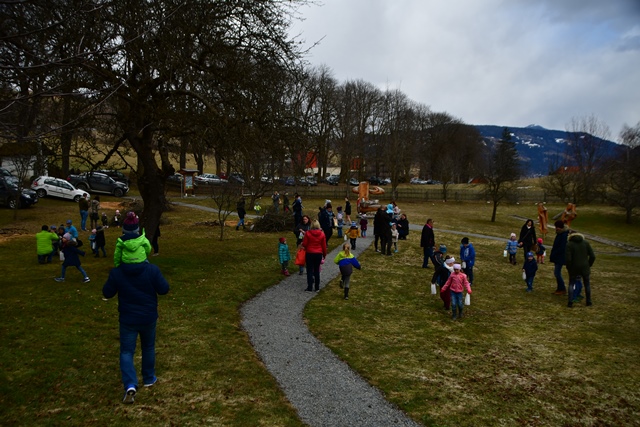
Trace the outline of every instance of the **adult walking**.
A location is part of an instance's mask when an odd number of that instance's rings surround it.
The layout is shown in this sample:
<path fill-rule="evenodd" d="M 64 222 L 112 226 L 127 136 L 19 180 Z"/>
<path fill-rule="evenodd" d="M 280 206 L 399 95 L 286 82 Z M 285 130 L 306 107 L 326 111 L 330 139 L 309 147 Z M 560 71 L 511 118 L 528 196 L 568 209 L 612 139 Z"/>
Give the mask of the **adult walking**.
<path fill-rule="evenodd" d="M 562 220 L 557 220 L 554 224 L 556 234 L 550 254 L 550 260 L 554 265 L 554 274 L 557 284 L 557 288 L 554 294 L 559 295 L 566 295 L 566 290 L 565 283 L 562 276 L 562 269 L 566 262 L 566 249 L 569 232 L 570 230 Z"/>
<path fill-rule="evenodd" d="M 100 197 L 101 196 L 97 195 L 91 200 L 90 205 L 90 228 L 95 230 L 98 226 L 99 217 L 100 203 Z"/>
<path fill-rule="evenodd" d="M 292 205 L 292 207 L 294 218 L 294 222 L 296 225 L 300 223 L 302 219 L 303 213 L 303 208 L 302 201 L 300 196 L 297 192 L 295 193 L 294 194 L 294 201 Z"/>
<path fill-rule="evenodd" d="M 435 238 L 433 228 L 433 221 L 430 217 L 426 222 L 422 229 L 420 246 L 423 248 L 423 263 L 422 268 L 429 268 L 428 262 L 430 258 L 435 268 L 437 267 L 437 263 L 434 258 L 435 242 Z"/>
<path fill-rule="evenodd" d="M 373 223 L 374 245 L 375 252 L 380 252 L 378 245 L 379 244 L 381 229 L 382 231 L 382 214 L 384 213 L 382 207 L 379 207 L 376 212 L 374 216 Z"/>
<path fill-rule="evenodd" d="M 324 207 L 320 207 L 320 210 L 318 216 L 318 220 L 320 224 L 321 228 L 324 233 L 327 244 L 333 233 L 333 231 L 334 221 L 333 223 L 334 214 L 332 210 L 332 204 L 329 202 L 327 202 Z"/>
<path fill-rule="evenodd" d="M 80 213 L 81 221 L 81 231 L 87 231 L 86 224 L 89 212 L 89 197 L 90 197 L 88 193 L 83 193 L 83 196 L 79 199 L 78 204 Z"/>
<path fill-rule="evenodd" d="M 236 230 L 239 230 L 240 226 L 241 226 L 245 229 L 245 219 L 246 213 L 245 204 L 246 204 L 244 196 L 241 196 L 236 205 L 236 209 L 238 214 L 239 220 L 236 227 Z"/>
<path fill-rule="evenodd" d="M 348 197 L 345 197 L 345 205 L 344 212 L 346 219 L 347 224 L 349 224 L 352 222 L 351 217 L 352 210 L 351 205 L 351 204 Z"/>
<path fill-rule="evenodd" d="M 276 214 L 279 212 L 280 200 L 280 196 L 278 192 L 279 191 L 274 191 L 272 198 L 274 210 Z"/>
<path fill-rule="evenodd" d="M 318 221 L 314 220 L 311 224 L 310 229 L 304 235 L 302 245 L 306 252 L 307 282 L 307 286 L 306 291 L 310 292 L 314 291 L 319 292 L 320 280 L 320 267 L 322 260 L 326 258 L 327 252 L 327 241 Z"/>
<path fill-rule="evenodd" d="M 524 249 L 525 254 L 532 251 L 532 247 L 537 241 L 535 229 L 534 224 L 532 219 L 527 219 L 525 223 L 522 227 L 520 233 L 518 241 L 518 245 Z"/>
<path fill-rule="evenodd" d="M 156 327 L 158 316 L 158 302 L 157 295 L 166 295 L 169 291 L 169 285 L 157 266 L 146 262 L 134 264 L 127 264 L 123 263 L 110 271 L 109 276 L 103 287 L 103 294 L 105 298 L 111 298 L 118 294 L 120 350 L 120 365 L 122 382 L 125 389 L 123 403 L 133 404 L 138 387 L 138 380 L 134 363 L 134 356 L 138 334 L 140 336 L 142 359 L 142 373 L 143 383 L 145 387 L 153 386 L 157 380 L 155 373 L 155 347 Z"/>
<path fill-rule="evenodd" d="M 393 211 L 393 205 L 389 204 L 386 211 L 382 210 L 380 215 L 379 226 L 380 230 L 379 230 L 381 250 L 382 255 L 392 256 L 392 250 L 391 252 L 392 242 L 392 233 Z"/>
<path fill-rule="evenodd" d="M 566 259 L 566 264 L 569 275 L 568 307 L 573 307 L 573 299 L 576 282 L 581 277 L 584 285 L 586 296 L 586 306 L 592 306 L 590 282 L 590 269 L 596 258 L 591 246 L 580 233 L 572 232 L 568 238 L 565 255 Z"/>

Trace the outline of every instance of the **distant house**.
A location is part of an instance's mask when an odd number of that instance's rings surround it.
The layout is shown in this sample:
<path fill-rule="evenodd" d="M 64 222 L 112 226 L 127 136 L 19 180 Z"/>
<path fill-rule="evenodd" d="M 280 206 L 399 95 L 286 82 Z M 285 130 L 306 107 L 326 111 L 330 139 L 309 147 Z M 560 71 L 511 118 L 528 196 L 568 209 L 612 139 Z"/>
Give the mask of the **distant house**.
<path fill-rule="evenodd" d="M 471 178 L 468 182 L 468 184 L 485 184 L 488 182 L 486 178 L 482 177 L 473 177 L 475 178 Z"/>
<path fill-rule="evenodd" d="M 551 175 L 570 174 L 574 174 L 579 173 L 580 170 L 578 166 L 561 166 L 551 173 Z"/>

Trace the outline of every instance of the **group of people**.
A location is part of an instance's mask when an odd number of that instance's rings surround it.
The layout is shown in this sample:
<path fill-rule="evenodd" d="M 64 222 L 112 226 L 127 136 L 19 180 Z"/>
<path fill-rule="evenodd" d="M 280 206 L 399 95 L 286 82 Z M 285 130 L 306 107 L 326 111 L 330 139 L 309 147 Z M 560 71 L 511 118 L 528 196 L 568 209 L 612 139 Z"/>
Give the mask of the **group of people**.
<path fill-rule="evenodd" d="M 142 379 L 145 387 L 152 387 L 157 381 L 155 373 L 155 346 L 156 324 L 158 318 L 157 303 L 157 295 L 163 295 L 169 292 L 169 285 L 157 266 L 147 262 L 153 246 L 139 226 L 139 217 L 132 211 L 127 213 L 121 224 L 122 234 L 116 241 L 113 260 L 114 264 L 103 287 L 103 295 L 106 300 L 118 295 L 118 304 L 120 331 L 120 366 L 124 392 L 123 403 L 134 403 L 139 384 L 134 363 L 134 355 L 138 336 L 140 336 L 142 356 Z M 84 284 L 91 281 L 81 264 L 80 256 L 85 256 L 85 252 L 80 248 L 84 245 L 73 222 L 70 218 L 63 227 L 43 225 L 41 231 L 36 234 L 36 243 L 38 262 L 42 264 L 50 263 L 54 255 L 60 253 L 63 260 L 60 276 L 54 279 L 58 282 L 64 282 L 67 267 L 76 267 L 82 275 Z M 104 228 L 98 225 L 92 231 L 90 239 L 96 257 L 99 251 L 101 248 L 105 257 Z M 158 253 L 156 236 L 155 253 Z M 85 219 L 81 210 L 81 220 Z M 155 234 L 159 235 L 159 227 Z"/>

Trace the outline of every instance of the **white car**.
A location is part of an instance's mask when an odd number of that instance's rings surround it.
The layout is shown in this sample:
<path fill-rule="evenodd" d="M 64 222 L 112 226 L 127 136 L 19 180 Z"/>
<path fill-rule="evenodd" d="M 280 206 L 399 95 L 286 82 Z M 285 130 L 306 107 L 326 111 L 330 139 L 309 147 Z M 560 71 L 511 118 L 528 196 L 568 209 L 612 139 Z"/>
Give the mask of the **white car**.
<path fill-rule="evenodd" d="M 63 179 L 46 176 L 40 176 L 34 180 L 30 188 L 35 191 L 38 197 L 41 198 L 47 196 L 55 197 L 72 200 L 77 203 L 79 200 L 86 192 L 75 188 L 72 184 Z"/>
<path fill-rule="evenodd" d="M 419 185 L 424 185 L 428 184 L 428 181 L 421 179 L 417 177 L 411 178 L 410 183 L 410 184 Z"/>
<path fill-rule="evenodd" d="M 219 177 L 218 175 L 214 174 L 204 173 L 204 174 L 196 176 L 195 178 L 195 182 L 199 184 L 206 185 L 214 185 L 226 183 L 229 181 L 227 180 Z"/>

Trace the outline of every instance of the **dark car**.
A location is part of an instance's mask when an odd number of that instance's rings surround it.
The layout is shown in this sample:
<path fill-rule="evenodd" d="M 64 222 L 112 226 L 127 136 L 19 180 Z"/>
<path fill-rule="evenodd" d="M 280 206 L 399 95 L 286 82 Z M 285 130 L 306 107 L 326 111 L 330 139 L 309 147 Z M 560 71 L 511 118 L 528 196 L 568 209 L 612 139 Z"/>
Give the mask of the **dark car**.
<path fill-rule="evenodd" d="M 383 179 L 375 176 L 371 176 L 368 180 L 370 184 L 375 185 L 383 185 Z"/>
<path fill-rule="evenodd" d="M 110 177 L 116 181 L 121 182 L 129 186 L 130 182 L 129 178 L 122 172 L 117 170 L 97 170 L 93 172 L 95 172 L 102 173 Z"/>
<path fill-rule="evenodd" d="M 294 186 L 296 185 L 296 181 L 294 177 L 293 176 L 289 176 L 285 178 L 283 184 L 286 186 Z"/>
<path fill-rule="evenodd" d="M 349 185 L 357 186 L 361 183 L 355 178 L 350 178 L 348 182 Z"/>
<path fill-rule="evenodd" d="M 114 179 L 102 173 L 94 172 L 87 172 L 77 175 L 69 175 L 66 180 L 79 190 L 91 193 L 100 193 L 109 194 L 118 197 L 123 197 L 129 190 L 128 186 L 124 183 L 115 181 Z"/>
<path fill-rule="evenodd" d="M 339 175 L 331 175 L 325 179 L 326 183 L 327 183 L 330 185 L 332 185 L 337 186 L 339 183 Z"/>
<path fill-rule="evenodd" d="M 234 183 L 245 185 L 245 180 L 243 176 L 239 173 L 234 173 L 236 172 L 229 174 L 228 180 L 229 182 Z"/>
<path fill-rule="evenodd" d="M 20 190 L 16 182 L 17 180 L 10 176 L 0 176 L 0 203 L 12 209 L 16 209 L 18 206 L 25 208 L 30 206 L 38 202 L 38 198 L 35 191 L 28 189 Z"/>

